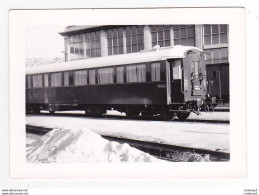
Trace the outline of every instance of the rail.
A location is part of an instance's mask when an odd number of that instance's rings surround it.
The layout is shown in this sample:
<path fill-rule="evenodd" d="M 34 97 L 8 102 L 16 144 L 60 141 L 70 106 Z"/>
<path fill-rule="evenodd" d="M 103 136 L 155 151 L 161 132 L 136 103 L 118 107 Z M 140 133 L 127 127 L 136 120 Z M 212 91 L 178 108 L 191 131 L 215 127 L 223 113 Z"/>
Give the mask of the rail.
<path fill-rule="evenodd" d="M 161 143 L 147 142 L 138 140 L 134 140 L 125 138 L 102 135 L 101 136 L 105 139 L 106 139 L 110 141 L 115 141 L 121 143 L 125 143 L 129 144 L 129 145 L 158 158 L 169 161 L 178 162 L 183 162 L 206 161 L 229 161 L 230 158 L 230 154 L 226 152 L 218 151 L 214 151 L 202 149 L 190 148 L 171 145 L 169 145 Z M 26 132 L 38 134 L 42 135 L 52 130 L 51 128 L 39 127 L 34 126 L 26 125 Z"/>

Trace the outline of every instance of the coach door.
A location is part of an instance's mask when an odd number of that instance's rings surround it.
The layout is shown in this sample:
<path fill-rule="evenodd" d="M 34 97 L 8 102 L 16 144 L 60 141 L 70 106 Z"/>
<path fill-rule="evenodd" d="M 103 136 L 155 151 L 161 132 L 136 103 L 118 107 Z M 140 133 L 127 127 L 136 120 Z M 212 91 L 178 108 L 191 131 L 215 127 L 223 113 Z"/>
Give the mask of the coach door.
<path fill-rule="evenodd" d="M 181 102 L 183 99 L 184 92 L 183 89 L 183 81 L 182 83 L 183 75 L 183 70 L 182 59 L 175 59 L 171 61 L 170 72 L 171 70 L 171 95 L 173 102 Z"/>

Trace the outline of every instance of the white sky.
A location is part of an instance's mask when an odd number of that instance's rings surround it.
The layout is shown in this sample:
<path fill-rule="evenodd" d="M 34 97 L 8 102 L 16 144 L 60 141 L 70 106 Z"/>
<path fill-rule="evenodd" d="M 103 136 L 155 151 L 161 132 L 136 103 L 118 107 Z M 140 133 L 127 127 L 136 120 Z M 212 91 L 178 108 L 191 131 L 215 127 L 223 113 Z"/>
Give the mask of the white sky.
<path fill-rule="evenodd" d="M 64 51 L 64 41 L 63 37 L 59 34 L 57 33 L 62 32 L 63 32 L 66 26 L 28 26 L 26 30 L 26 58 L 39 58 L 44 57 L 42 58 L 51 57 L 64 57 L 64 53 L 61 52 Z"/>

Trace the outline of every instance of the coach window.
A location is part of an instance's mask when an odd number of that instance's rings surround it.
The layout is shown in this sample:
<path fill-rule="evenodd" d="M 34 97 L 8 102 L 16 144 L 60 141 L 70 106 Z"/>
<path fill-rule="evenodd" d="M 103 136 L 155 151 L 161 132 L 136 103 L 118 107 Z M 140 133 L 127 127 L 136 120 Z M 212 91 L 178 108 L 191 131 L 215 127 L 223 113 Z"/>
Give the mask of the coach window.
<path fill-rule="evenodd" d="M 32 84 L 33 82 L 33 87 L 42 87 L 43 85 L 42 75 L 33 75 L 32 77 L 33 81 Z"/>
<path fill-rule="evenodd" d="M 64 72 L 63 75 L 64 82 L 64 86 L 69 86 L 69 72 Z"/>
<path fill-rule="evenodd" d="M 49 85 L 49 75 L 48 74 L 44 74 L 43 79 L 44 77 L 44 87 L 48 87 Z"/>
<path fill-rule="evenodd" d="M 51 86 L 53 87 L 58 86 L 62 86 L 62 73 L 52 73 L 50 79 L 51 77 Z"/>
<path fill-rule="evenodd" d="M 96 76 L 95 71 L 95 69 L 91 70 L 89 70 L 89 84 L 96 84 L 96 79 L 95 74 Z"/>
<path fill-rule="evenodd" d="M 146 68 L 145 64 L 140 64 L 142 65 L 135 65 L 127 66 L 126 71 L 127 78 L 127 82 L 145 82 L 146 80 Z"/>
<path fill-rule="evenodd" d="M 98 69 L 98 84 L 107 84 L 114 83 L 114 68 L 101 68 L 103 69 Z"/>
<path fill-rule="evenodd" d="M 160 63 L 152 63 L 151 66 L 151 81 L 160 81 Z"/>
<path fill-rule="evenodd" d="M 27 88 L 32 88 L 31 76 L 27 76 Z"/>
<path fill-rule="evenodd" d="M 182 79 L 182 74 L 181 61 L 179 60 L 175 60 L 173 67 L 173 77 L 174 81 L 176 79 Z"/>
<path fill-rule="evenodd" d="M 117 67 L 116 72 L 116 77 L 117 83 L 124 83 L 124 67 Z"/>
<path fill-rule="evenodd" d="M 74 85 L 86 85 L 87 83 L 87 70 L 82 70 L 78 71 L 74 71 Z M 69 76 L 68 77 L 69 79 Z"/>

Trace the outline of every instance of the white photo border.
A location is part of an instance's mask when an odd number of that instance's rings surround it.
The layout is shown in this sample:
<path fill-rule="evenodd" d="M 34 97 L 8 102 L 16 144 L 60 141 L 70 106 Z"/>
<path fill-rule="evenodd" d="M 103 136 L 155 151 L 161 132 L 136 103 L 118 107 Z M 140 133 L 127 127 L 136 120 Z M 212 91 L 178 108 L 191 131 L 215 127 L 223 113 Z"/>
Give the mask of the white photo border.
<path fill-rule="evenodd" d="M 11 178 L 35 179 L 44 179 L 49 178 L 54 179 L 110 179 L 127 178 L 148 179 L 171 178 L 241 178 L 246 176 L 246 124 L 245 69 L 245 8 L 159 8 L 157 9 L 91 9 L 39 10 L 11 10 L 9 13 L 9 50 L 10 84 L 10 174 Z M 26 162 L 25 123 L 26 125 L 25 112 L 25 43 L 26 45 L 25 33 L 26 27 L 35 25 L 40 26 L 67 25 L 111 25 L 134 24 L 138 25 L 143 24 L 229 24 L 229 51 L 230 85 L 230 154 L 230 162 L 189 163 L 123 163 L 119 164 L 115 163 L 57 164 L 32 164 Z"/>

